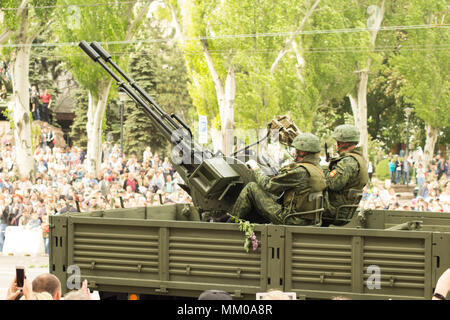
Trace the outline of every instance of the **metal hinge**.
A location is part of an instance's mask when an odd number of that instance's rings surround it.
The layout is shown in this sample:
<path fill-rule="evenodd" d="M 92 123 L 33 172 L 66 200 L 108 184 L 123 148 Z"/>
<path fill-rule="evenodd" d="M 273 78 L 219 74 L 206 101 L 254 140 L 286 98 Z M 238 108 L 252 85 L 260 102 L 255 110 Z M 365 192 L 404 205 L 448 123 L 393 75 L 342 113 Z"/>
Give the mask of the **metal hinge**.
<path fill-rule="evenodd" d="M 167 287 L 163 286 L 160 286 L 160 289 L 155 289 L 155 292 L 164 293 L 168 293 Z"/>

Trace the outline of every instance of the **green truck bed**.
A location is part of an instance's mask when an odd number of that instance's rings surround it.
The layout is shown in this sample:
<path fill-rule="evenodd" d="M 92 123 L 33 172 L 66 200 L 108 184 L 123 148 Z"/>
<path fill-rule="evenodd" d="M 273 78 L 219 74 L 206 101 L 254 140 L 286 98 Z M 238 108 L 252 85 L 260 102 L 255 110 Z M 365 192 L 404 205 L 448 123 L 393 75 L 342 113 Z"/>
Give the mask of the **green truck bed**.
<path fill-rule="evenodd" d="M 396 223 L 395 219 L 387 215 L 383 217 L 383 226 L 378 229 L 350 228 L 324 228 L 275 225 L 255 225 L 255 232 L 261 246 L 255 251 L 246 252 L 244 248 L 244 235 L 237 224 L 200 222 L 197 214 L 180 204 L 155 207 L 139 208 L 59 215 L 50 217 L 50 271 L 62 281 L 64 293 L 68 290 L 64 284 L 71 281 L 73 266 L 77 266 L 81 273 L 81 279 L 88 279 L 90 289 L 98 290 L 102 296 L 115 295 L 120 298 L 126 298 L 129 293 L 139 294 L 141 298 L 160 296 L 164 298 L 176 297 L 195 298 L 204 290 L 217 289 L 230 292 L 235 299 L 255 299 L 255 293 L 275 289 L 297 293 L 297 298 L 328 299 L 341 295 L 355 299 L 430 299 L 437 279 L 450 265 L 450 233 L 445 231 L 398 231 L 382 230 L 388 222 Z"/>

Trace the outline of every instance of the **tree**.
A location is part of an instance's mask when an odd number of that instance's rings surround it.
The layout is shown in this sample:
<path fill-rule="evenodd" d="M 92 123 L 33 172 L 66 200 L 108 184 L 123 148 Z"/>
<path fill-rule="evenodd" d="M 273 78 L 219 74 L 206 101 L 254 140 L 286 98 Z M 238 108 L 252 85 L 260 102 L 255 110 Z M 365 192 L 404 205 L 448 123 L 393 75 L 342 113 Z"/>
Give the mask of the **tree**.
<path fill-rule="evenodd" d="M 195 2 L 186 0 L 181 6 L 173 1 L 165 1 L 172 10 L 178 37 L 183 46 L 192 83 L 189 88 L 189 92 L 197 109 L 198 113 L 206 115 L 212 120 L 212 124 L 220 128 L 222 139 L 222 149 L 227 155 L 232 149 L 234 130 L 238 128 L 243 129 L 263 127 L 277 114 L 284 112 L 290 113 L 293 118 L 301 122 L 304 128 L 311 126 L 309 122 L 314 112 L 308 109 L 310 105 L 301 103 L 299 78 L 285 71 L 296 69 L 297 58 L 292 64 L 291 59 L 284 58 L 288 50 L 283 47 L 296 47 L 292 40 L 285 41 L 284 37 L 264 36 L 267 34 L 285 31 L 301 30 L 320 1 L 314 0 L 293 5 L 292 1 L 261 1 L 255 2 L 229 1 L 225 2 L 209 1 Z M 300 50 L 294 50 L 298 58 Z M 270 73 L 271 67 L 276 72 Z M 237 110 L 238 117 L 233 116 Z"/>
<path fill-rule="evenodd" d="M 75 115 L 74 121 L 71 127 L 70 137 L 73 143 L 77 146 L 85 150 L 86 150 L 88 138 L 86 128 L 87 119 L 88 101 L 87 97 L 88 95 L 86 90 L 79 88 L 73 95 L 74 100 L 76 106 L 74 111 Z"/>
<path fill-rule="evenodd" d="M 401 44 L 404 49 L 400 49 L 399 54 L 392 59 L 394 67 L 398 70 L 405 80 L 400 91 L 406 102 L 410 103 L 414 107 L 416 116 L 425 121 L 426 131 L 426 139 L 424 151 L 424 161 L 428 165 L 433 156 L 437 139 L 441 130 L 446 130 L 450 121 L 450 115 L 448 108 L 450 101 L 450 81 L 448 74 L 450 67 L 450 52 L 441 46 L 448 44 L 450 36 L 447 30 L 438 27 L 443 24 L 448 16 L 448 2 L 440 0 L 435 0 L 426 2 L 415 0 L 407 2 L 406 13 L 401 22 L 412 25 L 425 24 L 434 25 L 435 28 L 412 30 L 402 33 Z"/>
<path fill-rule="evenodd" d="M 142 21 L 145 17 L 151 2 L 130 1 L 122 3 L 118 2 L 112 3 L 107 0 L 98 1 L 99 6 L 89 6 L 89 0 L 79 0 L 63 10 L 59 18 L 57 30 L 61 41 L 74 42 L 83 39 L 87 41 L 107 42 L 116 41 L 128 41 L 133 39 Z M 80 85 L 88 91 L 88 120 L 86 125 L 88 138 L 87 153 L 87 162 L 89 171 L 96 174 L 100 168 L 103 122 L 106 107 L 109 97 L 112 80 L 100 66 L 94 65 L 88 56 L 82 53 L 78 47 L 68 46 L 62 48 L 66 60 L 74 76 Z M 105 46 L 111 52 L 114 60 L 120 66 L 126 66 L 129 55 L 121 53 L 123 47 L 119 44 Z"/>
<path fill-rule="evenodd" d="M 0 7 L 5 8 L 18 8 L 15 10 L 7 10 L 3 11 L 3 18 L 4 22 L 0 34 L 1 43 L 9 40 L 16 45 L 12 53 L 13 59 L 12 79 L 13 95 L 13 99 L 9 105 L 10 109 L 13 113 L 15 149 L 18 172 L 21 177 L 27 177 L 34 180 L 35 164 L 32 148 L 32 120 L 30 112 L 29 81 L 29 65 L 30 61 L 31 45 L 38 35 L 50 25 L 53 21 L 52 15 L 56 0 L 0 0 Z M 46 7 L 44 10 L 42 6 Z"/>
<path fill-rule="evenodd" d="M 147 44 L 131 57 L 129 68 L 131 77 L 137 82 L 142 89 L 152 96 L 161 108 L 169 114 L 174 113 L 182 118 L 186 119 L 190 107 L 192 107 L 192 101 L 189 96 L 187 89 L 188 80 L 186 68 L 183 58 L 183 54 L 174 42 L 167 38 L 166 41 L 160 41 Z M 147 146 L 151 146 L 153 150 L 163 150 L 168 146 L 168 142 L 158 131 L 157 126 L 150 121 L 148 117 L 142 109 L 137 107 L 134 103 L 128 103 L 126 111 L 126 119 L 124 128 L 125 134 L 124 145 L 127 152 L 136 154 L 140 157 Z M 158 23 L 148 21 L 145 25 L 145 38 L 161 38 L 163 33 L 161 28 Z"/>

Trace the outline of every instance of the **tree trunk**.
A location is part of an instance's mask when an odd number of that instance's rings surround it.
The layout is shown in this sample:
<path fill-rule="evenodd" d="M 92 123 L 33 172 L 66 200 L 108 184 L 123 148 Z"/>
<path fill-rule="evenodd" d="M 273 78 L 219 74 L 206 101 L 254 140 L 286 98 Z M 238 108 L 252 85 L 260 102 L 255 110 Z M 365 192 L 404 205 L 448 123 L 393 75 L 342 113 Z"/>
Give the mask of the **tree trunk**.
<path fill-rule="evenodd" d="M 219 108 L 221 116 L 221 125 L 222 141 L 223 151 L 225 155 L 229 155 L 233 151 L 234 141 L 234 102 L 236 91 L 236 87 L 234 71 L 232 67 L 230 67 L 227 73 L 227 77 L 225 83 L 225 87 L 224 98 L 221 105 L 219 105 Z"/>
<path fill-rule="evenodd" d="M 229 66 L 225 83 L 225 88 L 223 85 L 215 69 L 206 41 L 202 41 L 202 45 L 204 56 L 208 66 L 213 82 L 215 86 L 218 103 L 221 122 L 222 148 L 221 149 L 225 155 L 229 155 L 233 151 L 234 131 L 234 102 L 236 91 L 236 86 L 233 66 Z"/>
<path fill-rule="evenodd" d="M 349 93 L 349 97 L 354 117 L 355 126 L 359 129 L 360 135 L 360 144 L 363 150 L 363 155 L 366 160 L 368 160 L 368 139 L 367 116 L 367 86 L 368 82 L 369 70 L 370 61 L 367 62 L 367 68 L 359 72 L 359 79 L 354 93 L 350 94 Z"/>
<path fill-rule="evenodd" d="M 434 152 L 435 147 L 439 132 L 439 128 L 435 128 L 428 124 L 426 124 L 426 138 L 424 150 L 424 162 L 425 166 L 428 166 L 433 158 Z"/>
<path fill-rule="evenodd" d="M 368 58 L 365 67 L 361 70 L 357 71 L 358 77 L 358 83 L 356 84 L 354 92 L 349 94 L 349 97 L 351 104 L 354 117 L 355 125 L 360 131 L 360 141 L 363 151 L 363 155 L 366 160 L 368 160 L 368 139 L 367 116 L 367 89 L 371 60 L 372 59 Z M 379 8 L 375 5 L 369 6 L 367 10 L 369 17 L 367 21 L 367 25 L 370 30 L 371 43 L 374 48 L 375 46 L 376 38 L 384 16 L 384 0 L 382 0 Z"/>
<path fill-rule="evenodd" d="M 18 170 L 19 177 L 27 177 L 34 182 L 35 174 L 35 161 L 33 156 L 32 143 L 32 121 L 30 113 L 29 78 L 29 66 L 31 50 L 31 46 L 22 46 L 17 49 L 14 64 L 12 75 L 13 101 L 9 106 L 13 113 L 15 149 L 16 163 Z M 33 38 L 27 38 L 28 26 L 28 11 L 24 10 L 22 17 L 18 38 L 18 42 L 27 44 L 32 43 Z"/>
<path fill-rule="evenodd" d="M 103 118 L 112 81 L 111 80 L 99 87 L 98 97 L 89 91 L 88 112 L 88 121 L 86 125 L 88 139 L 87 148 L 87 168 L 88 172 L 96 176 L 100 168 L 102 151 L 102 130 Z"/>

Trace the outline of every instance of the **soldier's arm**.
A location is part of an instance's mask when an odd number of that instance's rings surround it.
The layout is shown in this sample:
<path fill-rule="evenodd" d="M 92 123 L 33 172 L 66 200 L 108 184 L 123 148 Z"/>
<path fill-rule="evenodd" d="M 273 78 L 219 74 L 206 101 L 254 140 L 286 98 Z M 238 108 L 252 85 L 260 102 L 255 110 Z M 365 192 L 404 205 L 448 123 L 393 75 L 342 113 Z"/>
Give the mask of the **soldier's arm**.
<path fill-rule="evenodd" d="M 326 175 L 327 185 L 328 189 L 336 191 L 343 189 L 350 180 L 358 174 L 359 168 L 358 162 L 352 157 L 345 157 L 337 163 L 337 165 Z"/>
<path fill-rule="evenodd" d="M 266 191 L 273 194 L 279 196 L 285 191 L 293 188 L 302 187 L 307 187 L 309 180 L 309 175 L 305 169 L 301 168 L 297 168 L 293 170 L 285 171 L 273 177 L 269 177 L 261 173 L 259 170 L 255 172 L 256 181 L 261 188 Z"/>

